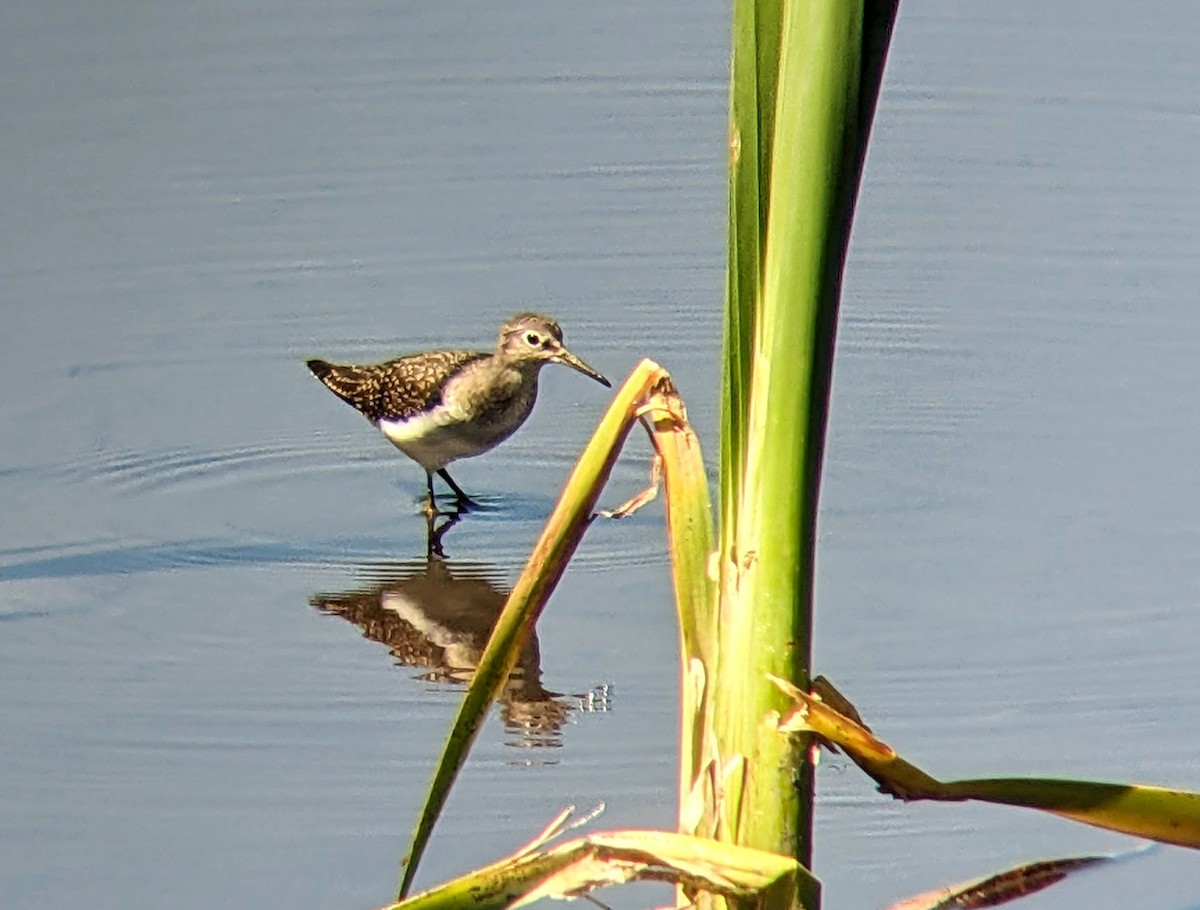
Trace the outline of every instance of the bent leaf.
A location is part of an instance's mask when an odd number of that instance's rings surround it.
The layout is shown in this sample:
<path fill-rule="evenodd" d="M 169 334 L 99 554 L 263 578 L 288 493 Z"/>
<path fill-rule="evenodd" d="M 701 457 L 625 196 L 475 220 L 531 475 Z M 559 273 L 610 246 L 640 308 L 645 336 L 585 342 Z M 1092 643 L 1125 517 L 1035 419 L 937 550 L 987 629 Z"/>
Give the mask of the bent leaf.
<path fill-rule="evenodd" d="M 716 760 L 715 749 L 707 748 L 712 741 L 712 715 L 709 683 L 717 664 L 716 581 L 710 569 L 714 546 L 714 532 L 708 482 L 697 435 L 688 423 L 683 404 L 675 390 L 663 384 L 644 406 L 643 422 L 648 428 L 665 487 L 664 506 L 680 637 L 680 651 L 687 669 L 681 682 L 681 736 L 688 745 L 680 755 L 679 778 L 680 832 L 690 834 L 712 834 L 716 828 L 710 809 L 713 802 L 703 796 L 704 768 Z"/>
<path fill-rule="evenodd" d="M 1114 859 L 1110 856 L 1094 855 L 1046 860 L 1021 865 L 996 874 L 933 890 L 892 905 L 886 910 L 979 910 L 1000 905 L 1043 890 L 1066 879 L 1072 873 Z"/>
<path fill-rule="evenodd" d="M 384 910 L 459 910 L 466 905 L 479 910 L 521 907 L 545 898 L 570 899 L 604 886 L 635 880 L 665 881 L 693 889 L 753 902 L 765 910 L 794 910 L 798 881 L 814 892 L 818 885 L 793 858 L 753 849 L 667 832 L 628 830 L 596 833 L 549 849 L 539 849 L 543 836 L 504 859 L 401 902 L 390 905 Z"/>
<path fill-rule="evenodd" d="M 859 723 L 778 678 L 774 682 L 795 699 L 798 707 L 784 716 L 778 725 L 781 732 L 812 732 L 839 747 L 889 794 L 904 800 L 962 801 L 970 799 L 1045 811 L 1094 826 L 1175 845 L 1200 849 L 1200 793 L 1142 785 L 1060 779 L 1023 778 L 977 779 L 942 782 L 908 762 Z"/>

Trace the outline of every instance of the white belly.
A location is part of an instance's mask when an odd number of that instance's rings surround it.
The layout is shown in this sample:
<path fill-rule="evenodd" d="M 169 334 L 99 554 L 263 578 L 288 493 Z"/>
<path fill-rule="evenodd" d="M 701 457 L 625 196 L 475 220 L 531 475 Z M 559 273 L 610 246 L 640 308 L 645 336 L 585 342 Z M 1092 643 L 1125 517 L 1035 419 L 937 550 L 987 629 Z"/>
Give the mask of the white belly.
<path fill-rule="evenodd" d="M 428 472 L 439 470 L 457 459 L 476 456 L 490 450 L 510 436 L 520 425 L 523 419 L 507 422 L 482 425 L 465 420 L 448 407 L 401 421 L 380 420 L 378 426 L 388 440 L 410 458 L 417 462 Z"/>

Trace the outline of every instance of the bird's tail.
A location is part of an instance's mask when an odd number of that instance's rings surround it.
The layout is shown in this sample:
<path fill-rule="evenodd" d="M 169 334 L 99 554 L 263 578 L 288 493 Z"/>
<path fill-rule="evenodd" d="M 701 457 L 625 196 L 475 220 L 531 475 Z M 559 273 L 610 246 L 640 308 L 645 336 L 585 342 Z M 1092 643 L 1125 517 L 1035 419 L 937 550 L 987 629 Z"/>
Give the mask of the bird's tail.
<path fill-rule="evenodd" d="M 319 359 L 309 359 L 307 365 L 312 374 L 336 395 L 371 419 L 377 419 L 376 411 L 379 391 L 377 374 L 367 367 L 335 364 Z"/>

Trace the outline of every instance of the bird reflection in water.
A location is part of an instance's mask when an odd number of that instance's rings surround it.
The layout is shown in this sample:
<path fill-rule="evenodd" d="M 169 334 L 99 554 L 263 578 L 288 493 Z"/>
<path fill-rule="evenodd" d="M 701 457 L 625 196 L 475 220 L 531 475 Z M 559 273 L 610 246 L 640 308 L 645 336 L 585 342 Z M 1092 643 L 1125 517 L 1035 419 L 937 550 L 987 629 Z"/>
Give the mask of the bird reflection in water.
<path fill-rule="evenodd" d="M 469 681 L 507 597 L 496 567 L 460 561 L 452 563 L 433 553 L 425 560 L 363 566 L 364 586 L 350 592 L 314 595 L 309 602 L 326 614 L 341 616 L 361 627 L 364 637 L 385 644 L 400 663 L 426 669 L 422 679 L 452 683 Z M 518 663 L 498 697 L 501 718 L 507 732 L 518 738 L 510 744 L 528 748 L 561 746 L 561 730 L 572 710 L 607 711 L 607 687 L 568 699 L 541 686 L 540 651 L 535 629 L 520 650 Z"/>
<path fill-rule="evenodd" d="M 427 559 L 431 561 L 436 557 L 444 558 L 445 554 L 442 542 L 442 538 L 448 531 L 462 520 L 464 513 L 461 509 L 447 513 L 427 513 L 426 517 L 427 531 Z"/>

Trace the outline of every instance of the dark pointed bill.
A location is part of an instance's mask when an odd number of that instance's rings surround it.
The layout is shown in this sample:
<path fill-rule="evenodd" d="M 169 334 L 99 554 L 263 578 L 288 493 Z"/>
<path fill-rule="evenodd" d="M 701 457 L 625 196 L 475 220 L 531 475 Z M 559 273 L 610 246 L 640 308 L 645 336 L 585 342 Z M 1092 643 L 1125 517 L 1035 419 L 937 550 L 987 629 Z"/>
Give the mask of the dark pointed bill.
<path fill-rule="evenodd" d="M 590 377 L 606 387 L 611 388 L 611 384 L 608 379 L 576 357 L 564 348 L 559 353 L 555 359 L 559 362 L 572 368 L 581 373 Z"/>

